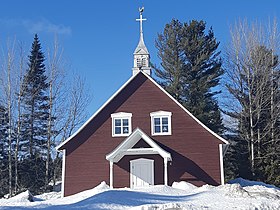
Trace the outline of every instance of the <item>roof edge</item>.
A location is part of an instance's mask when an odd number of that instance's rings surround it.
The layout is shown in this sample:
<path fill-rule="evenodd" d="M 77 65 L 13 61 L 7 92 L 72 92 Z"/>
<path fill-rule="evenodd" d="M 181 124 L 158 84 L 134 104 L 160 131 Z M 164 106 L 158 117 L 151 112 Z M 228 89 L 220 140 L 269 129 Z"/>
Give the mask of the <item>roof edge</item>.
<path fill-rule="evenodd" d="M 171 99 L 179 106 L 189 115 L 198 123 L 209 132 L 214 136 L 224 143 L 227 144 L 229 144 L 229 142 L 220 136 L 209 128 L 204 124 L 189 111 L 180 103 L 165 90 L 152 78 L 144 72 L 142 72 L 143 74 L 161 90 Z"/>
<path fill-rule="evenodd" d="M 116 92 L 100 107 L 85 123 L 74 133 L 64 141 L 59 144 L 59 145 L 55 147 L 57 151 L 64 150 L 60 148 L 65 145 L 67 143 L 73 138 L 82 130 L 83 130 L 90 121 L 102 110 L 110 103 L 113 99 L 114 98 L 131 82 L 139 73 L 139 72 L 143 72 L 141 70 L 134 75 L 131 76 Z"/>
<path fill-rule="evenodd" d="M 129 142 L 129 141 L 133 140 L 133 137 L 138 134 L 140 134 L 140 139 L 136 141 L 136 142 L 140 140 L 141 138 L 153 148 L 157 150 L 158 154 L 162 156 L 163 158 L 167 158 L 170 162 L 172 160 L 171 155 L 170 153 L 166 151 L 162 148 L 152 139 L 143 131 L 138 127 L 136 128 L 135 128 L 133 132 L 126 138 L 114 149 L 110 153 L 106 155 L 106 159 L 110 162 L 112 158 L 113 160 L 115 156 L 118 155 L 118 154 L 122 148 L 126 146 Z"/>
<path fill-rule="evenodd" d="M 198 123 L 210 133 L 221 141 L 226 144 L 229 144 L 229 142 L 214 132 L 205 125 L 191 113 L 181 104 L 165 90 L 150 76 L 143 71 L 140 71 L 133 75 L 114 93 L 98 110 L 73 134 L 63 142 L 59 144 L 56 148 L 56 150 L 60 151 L 62 146 L 63 146 L 67 143 L 79 133 L 101 110 L 105 107 L 129 84 L 140 72 L 145 76 L 154 84 L 164 93 L 180 107 Z"/>

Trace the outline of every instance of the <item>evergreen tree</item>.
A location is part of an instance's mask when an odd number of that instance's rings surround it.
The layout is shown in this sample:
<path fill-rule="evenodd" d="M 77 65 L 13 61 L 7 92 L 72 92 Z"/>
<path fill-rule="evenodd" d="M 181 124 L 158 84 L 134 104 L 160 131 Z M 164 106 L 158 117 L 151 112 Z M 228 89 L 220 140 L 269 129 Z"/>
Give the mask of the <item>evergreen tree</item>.
<path fill-rule="evenodd" d="M 219 83 L 220 77 L 223 73 L 221 59 L 219 58 L 220 52 L 216 52 L 220 43 L 216 41 L 212 28 L 206 34 L 205 30 L 206 24 L 204 21 L 199 21 L 194 20 L 189 23 L 182 24 L 177 20 L 172 20 L 170 24 L 166 24 L 163 34 L 159 34 L 156 41 L 156 45 L 161 62 L 162 70 L 155 67 L 156 76 L 160 78 L 160 83 L 166 90 L 189 110 L 193 114 L 201 121 L 216 133 L 222 133 L 223 129 L 222 120 L 218 104 L 215 97 L 220 92 L 215 90 Z"/>
<path fill-rule="evenodd" d="M 183 87 L 184 63 L 184 59 L 182 43 L 182 24 L 177 20 L 172 20 L 170 24 L 166 24 L 163 34 L 159 34 L 156 42 L 156 46 L 158 50 L 158 55 L 161 59 L 161 65 L 164 69 L 162 70 L 153 66 L 155 70 L 156 76 L 160 78 L 159 84 L 173 96 L 177 100 L 182 103 L 184 100 L 183 91 Z"/>
<path fill-rule="evenodd" d="M 0 197 L 1 197 L 6 194 L 9 193 L 9 184 L 8 157 L 8 116 L 6 108 L 0 105 Z"/>
<path fill-rule="evenodd" d="M 19 167 L 24 174 L 22 172 L 19 179 L 24 180 L 26 187 L 31 186 L 31 190 L 36 190 L 44 184 L 44 176 L 45 174 L 44 167 L 37 167 L 39 162 L 41 166 L 42 159 L 46 158 L 47 140 L 48 111 L 49 107 L 48 102 L 49 102 L 48 89 L 49 85 L 45 74 L 44 55 L 41 49 L 41 45 L 38 38 L 37 34 L 36 34 L 33 41 L 28 63 L 28 68 L 24 76 L 22 96 L 23 111 L 22 112 L 22 134 L 20 147 L 21 155 L 26 159 L 24 162 L 28 168 Z M 35 175 L 37 177 L 32 177 L 31 174 Z M 31 173 L 26 174 L 27 170 Z"/>

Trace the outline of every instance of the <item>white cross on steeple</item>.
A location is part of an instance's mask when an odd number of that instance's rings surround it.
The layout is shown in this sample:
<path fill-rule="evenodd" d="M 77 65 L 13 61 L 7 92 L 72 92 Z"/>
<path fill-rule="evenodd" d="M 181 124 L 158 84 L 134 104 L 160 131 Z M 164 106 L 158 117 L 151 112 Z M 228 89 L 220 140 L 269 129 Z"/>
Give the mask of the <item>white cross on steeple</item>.
<path fill-rule="evenodd" d="M 143 21 L 147 20 L 145 19 L 143 19 L 142 14 L 144 10 L 144 7 L 140 8 L 139 7 L 140 17 L 140 18 L 135 20 L 140 22 L 140 36 L 138 44 L 133 54 L 134 56 L 134 64 L 132 69 L 133 71 L 133 75 L 137 74 L 140 71 L 144 72 L 149 75 L 150 75 L 151 71 L 150 62 L 150 56 L 148 51 L 145 45 L 143 35 L 143 26 L 142 28 Z"/>
<path fill-rule="evenodd" d="M 143 10 L 144 12 L 144 7 L 141 8 L 139 8 L 140 16 L 140 18 L 138 19 L 136 19 L 136 21 L 140 21 L 140 34 L 143 34 L 142 23 L 144 21 L 148 19 L 143 19 L 142 16 Z"/>

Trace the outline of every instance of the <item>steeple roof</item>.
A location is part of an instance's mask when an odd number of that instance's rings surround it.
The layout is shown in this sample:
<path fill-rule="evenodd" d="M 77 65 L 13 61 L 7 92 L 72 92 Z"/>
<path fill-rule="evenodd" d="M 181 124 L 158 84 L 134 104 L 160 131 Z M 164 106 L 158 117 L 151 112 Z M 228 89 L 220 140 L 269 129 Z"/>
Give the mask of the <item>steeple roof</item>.
<path fill-rule="evenodd" d="M 134 54 L 149 54 L 148 50 L 145 45 L 143 37 L 143 33 L 140 33 L 140 37 L 139 42 L 134 52 Z"/>

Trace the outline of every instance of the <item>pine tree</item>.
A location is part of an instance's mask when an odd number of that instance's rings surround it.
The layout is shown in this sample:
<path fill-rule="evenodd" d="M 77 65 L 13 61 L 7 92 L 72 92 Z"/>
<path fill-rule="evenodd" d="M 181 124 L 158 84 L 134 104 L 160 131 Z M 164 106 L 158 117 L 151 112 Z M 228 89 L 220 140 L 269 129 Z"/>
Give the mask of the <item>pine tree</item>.
<path fill-rule="evenodd" d="M 155 70 L 156 76 L 160 79 L 159 83 L 177 100 L 182 103 L 184 99 L 182 91 L 184 86 L 183 87 L 184 64 L 182 42 L 182 24 L 177 20 L 172 20 L 170 24 L 166 24 L 163 34 L 159 34 L 156 42 L 156 46 L 158 50 L 158 55 L 161 59 L 161 65 L 163 70 L 153 66 Z"/>
<path fill-rule="evenodd" d="M 160 82 L 165 89 L 201 121 L 216 133 L 222 133 L 223 129 L 222 120 L 219 108 L 218 103 L 214 96 L 221 92 L 216 90 L 219 83 L 220 77 L 223 73 L 221 59 L 219 58 L 220 52 L 216 52 L 220 43 L 216 41 L 212 28 L 206 34 L 205 30 L 206 24 L 204 21 L 192 21 L 188 24 L 186 23 L 182 24 L 177 20 L 172 20 L 170 24 L 166 24 L 163 34 L 159 34 L 156 42 L 156 46 L 158 50 L 158 56 L 160 57 L 161 61 L 162 70 L 155 67 L 156 76 L 160 78 Z"/>
<path fill-rule="evenodd" d="M 8 156 L 8 126 L 9 128 L 8 121 L 8 114 L 7 109 L 3 106 L 0 105 L 0 197 L 1 197 L 6 194 L 9 193 L 9 185 Z"/>
<path fill-rule="evenodd" d="M 24 154 L 20 154 L 25 158 L 21 164 L 20 168 L 26 174 L 22 174 L 21 179 L 25 181 L 24 185 L 32 190 L 36 190 L 40 187 L 44 185 L 45 175 L 44 167 L 42 167 L 42 162 L 45 157 L 46 159 L 47 139 L 48 111 L 49 107 L 48 102 L 49 102 L 48 89 L 49 85 L 45 74 L 44 55 L 41 49 L 41 45 L 38 38 L 37 34 L 36 34 L 33 41 L 28 63 L 28 68 L 26 73 L 24 76 L 22 96 L 23 111 L 22 112 L 22 135 L 21 139 L 20 150 Z M 28 169 L 23 167 L 25 164 Z M 34 174 L 37 177 L 33 177 Z M 30 173 L 25 172 L 29 171 Z"/>

